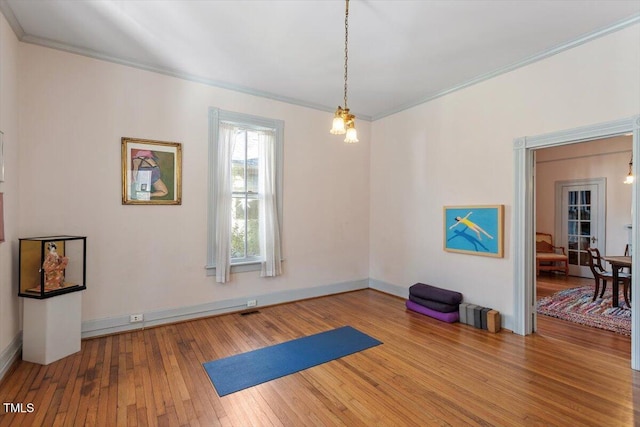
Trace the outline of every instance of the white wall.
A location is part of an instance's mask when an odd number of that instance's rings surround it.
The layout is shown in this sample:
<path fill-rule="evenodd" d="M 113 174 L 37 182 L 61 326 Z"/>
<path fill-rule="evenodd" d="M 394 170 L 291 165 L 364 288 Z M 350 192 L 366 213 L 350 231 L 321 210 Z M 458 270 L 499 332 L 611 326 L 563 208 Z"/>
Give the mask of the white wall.
<path fill-rule="evenodd" d="M 606 178 L 606 242 L 600 248 L 610 254 L 622 254 L 629 237 L 626 225 L 631 223 L 631 209 L 632 187 L 623 183 L 628 173 L 628 164 L 631 158 L 632 136 L 620 136 L 612 138 L 539 150 L 536 154 L 536 212 L 537 230 L 555 234 L 555 185 L 556 181 L 576 180 L 588 178 Z"/>
<path fill-rule="evenodd" d="M 66 234 L 87 236 L 87 289 L 83 294 L 83 321 L 109 318 L 249 298 L 267 294 L 294 295 L 301 290 L 359 281 L 366 287 L 368 273 L 369 157 L 370 123 L 358 121 L 361 144 L 348 145 L 328 132 L 333 114 L 265 99 L 25 43 L 20 50 L 20 176 L 21 182 L 20 237 Z M 217 284 L 214 277 L 206 277 L 208 106 L 285 121 L 283 214 L 284 276 L 262 280 L 257 272 L 233 274 L 231 283 Z M 122 206 L 120 138 L 125 136 L 183 143 L 183 189 L 181 206 Z"/>
<path fill-rule="evenodd" d="M 0 183 L 0 192 L 4 193 L 4 222 L 5 242 L 0 243 L 0 378 L 19 349 L 21 325 L 20 305 L 17 295 L 17 254 L 19 189 L 18 148 L 19 139 L 18 134 L 18 41 L 2 14 L 0 14 L 0 128 L 4 134 L 5 181 Z"/>
<path fill-rule="evenodd" d="M 217 302 L 226 302 L 277 294 L 281 298 L 366 282 L 402 294 L 417 281 L 464 292 L 465 300 L 501 310 L 509 328 L 513 311 L 511 217 L 513 198 L 512 139 L 631 116 L 640 112 L 640 26 L 631 27 L 557 55 L 370 124 L 358 121 L 361 143 L 349 146 L 327 133 L 332 114 L 325 113 L 28 44 L 19 44 L 19 91 L 15 93 L 15 41 L 7 42 L 8 26 L 2 21 L 2 62 L 2 82 L 10 78 L 14 88 L 10 94 L 0 85 L 3 110 L 0 117 L 15 142 L 9 154 L 15 165 L 17 140 L 19 144 L 19 168 L 13 168 L 14 181 L 1 187 L 18 201 L 15 187 L 19 179 L 20 208 L 5 214 L 13 247 L 18 237 L 55 234 L 88 235 L 87 291 L 83 292 L 83 319 L 85 323 Z M 206 243 L 207 110 L 208 106 L 285 120 L 284 277 L 260 280 L 255 273 L 235 274 L 230 284 L 220 285 L 205 275 Z M 183 204 L 179 206 L 122 206 L 120 190 L 120 138 L 124 136 L 183 142 Z M 499 259 L 449 253 L 442 251 L 442 206 L 464 204 L 505 204 L 505 258 Z M 19 330 L 19 307 L 13 294 L 15 275 L 0 273 L 1 308 L 0 351 Z M 0 246 L 3 266 L 16 264 L 18 255 L 7 256 L 8 243 Z M 10 129 L 17 124 L 16 104 L 19 108 L 20 125 L 18 134 Z M 3 109 L 9 102 L 11 113 Z"/>
<path fill-rule="evenodd" d="M 512 328 L 514 291 L 511 230 L 514 193 L 513 182 L 513 139 L 518 137 L 535 135 L 628 117 L 640 113 L 640 25 L 635 25 L 535 63 L 375 122 L 372 127 L 371 166 L 370 251 L 370 278 L 381 287 L 395 287 L 400 294 L 417 281 L 463 292 L 466 301 L 497 309 L 505 316 L 505 327 Z M 443 252 L 443 205 L 505 204 L 505 257 L 500 259 Z"/>

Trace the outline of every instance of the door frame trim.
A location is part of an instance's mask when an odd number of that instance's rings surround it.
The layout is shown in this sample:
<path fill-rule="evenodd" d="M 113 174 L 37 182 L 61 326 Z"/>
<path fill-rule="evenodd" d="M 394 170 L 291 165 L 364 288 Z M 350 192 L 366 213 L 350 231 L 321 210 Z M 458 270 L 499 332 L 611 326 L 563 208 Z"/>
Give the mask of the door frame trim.
<path fill-rule="evenodd" d="M 534 173 L 535 168 L 534 159 L 536 149 L 558 146 L 632 133 L 633 155 L 637 160 L 640 152 L 640 114 L 627 118 L 534 136 L 526 136 L 515 138 L 513 142 L 514 156 L 513 160 L 514 175 L 513 242 L 514 306 L 513 331 L 521 335 L 531 334 L 534 329 L 535 303 L 532 289 L 535 282 L 534 258 L 535 250 L 534 227 L 535 222 Z M 632 311 L 631 369 L 640 370 L 640 307 L 637 297 L 631 301 Z M 632 224 L 638 224 L 638 213 L 637 204 L 640 199 L 640 187 L 636 179 L 632 185 Z M 640 242 L 640 227 L 634 227 L 632 231 L 632 244 L 635 249 Z M 632 280 L 632 293 L 640 296 L 640 285 L 636 276 Z M 635 176 L 640 176 L 640 161 L 633 162 L 632 171 Z M 640 257 L 634 257 L 632 261 L 633 270 L 640 271 Z"/>

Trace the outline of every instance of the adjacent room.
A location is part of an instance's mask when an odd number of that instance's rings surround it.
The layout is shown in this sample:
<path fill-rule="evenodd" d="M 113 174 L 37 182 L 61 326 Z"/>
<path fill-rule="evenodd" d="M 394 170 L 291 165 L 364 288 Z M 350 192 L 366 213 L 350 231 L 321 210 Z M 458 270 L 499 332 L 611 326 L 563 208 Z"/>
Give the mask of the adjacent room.
<path fill-rule="evenodd" d="M 638 242 L 638 161 L 640 142 L 640 4 L 637 0 L 477 1 L 306 0 L 166 1 L 107 0 L 0 0 L 0 397 L 0 425 L 386 425 L 636 425 L 639 419 L 640 323 L 633 245 Z M 578 288 L 583 288 L 584 316 L 597 303 L 598 318 L 577 322 L 577 316 L 551 313 Z M 591 248 L 601 252 L 607 287 L 593 276 Z"/>

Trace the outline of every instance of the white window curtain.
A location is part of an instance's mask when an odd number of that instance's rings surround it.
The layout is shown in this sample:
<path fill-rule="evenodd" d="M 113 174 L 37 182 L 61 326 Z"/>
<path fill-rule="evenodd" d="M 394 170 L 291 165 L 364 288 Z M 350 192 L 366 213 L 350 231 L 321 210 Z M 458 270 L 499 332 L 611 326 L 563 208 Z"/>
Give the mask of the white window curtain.
<path fill-rule="evenodd" d="M 275 132 L 263 132 L 259 146 L 261 151 L 260 155 L 259 180 L 259 192 L 261 196 L 262 205 L 260 211 L 260 238 L 261 252 L 263 259 L 261 271 L 261 277 L 274 277 L 282 274 L 281 256 L 280 233 L 278 215 L 278 207 L 276 193 L 277 186 L 276 179 L 276 143 Z"/>
<path fill-rule="evenodd" d="M 231 182 L 231 161 L 233 146 L 233 140 L 235 131 L 234 126 L 226 123 L 220 123 L 219 132 L 219 137 L 217 151 L 217 170 L 215 186 L 215 208 L 216 212 L 215 229 L 216 240 L 215 244 L 216 282 L 221 283 L 226 283 L 230 278 L 230 246 L 231 218 L 232 197 Z"/>

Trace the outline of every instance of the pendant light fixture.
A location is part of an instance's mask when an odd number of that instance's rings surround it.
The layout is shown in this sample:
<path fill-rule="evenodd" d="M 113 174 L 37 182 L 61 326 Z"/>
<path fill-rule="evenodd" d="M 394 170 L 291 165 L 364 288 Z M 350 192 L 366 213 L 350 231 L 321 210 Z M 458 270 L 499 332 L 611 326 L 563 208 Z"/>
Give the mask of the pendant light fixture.
<path fill-rule="evenodd" d="M 354 143 L 359 142 L 357 136 L 357 132 L 355 128 L 355 116 L 351 114 L 347 105 L 347 96 L 348 64 L 348 27 L 349 5 L 349 0 L 346 0 L 345 24 L 344 73 L 344 108 L 338 106 L 334 116 L 332 129 L 330 131 L 331 134 L 346 134 L 344 142 L 347 143 Z"/>
<path fill-rule="evenodd" d="M 629 167 L 628 174 L 624 182 L 626 184 L 631 184 L 634 182 L 634 178 L 632 170 L 633 164 L 633 156 L 632 156 L 629 163 Z"/>

